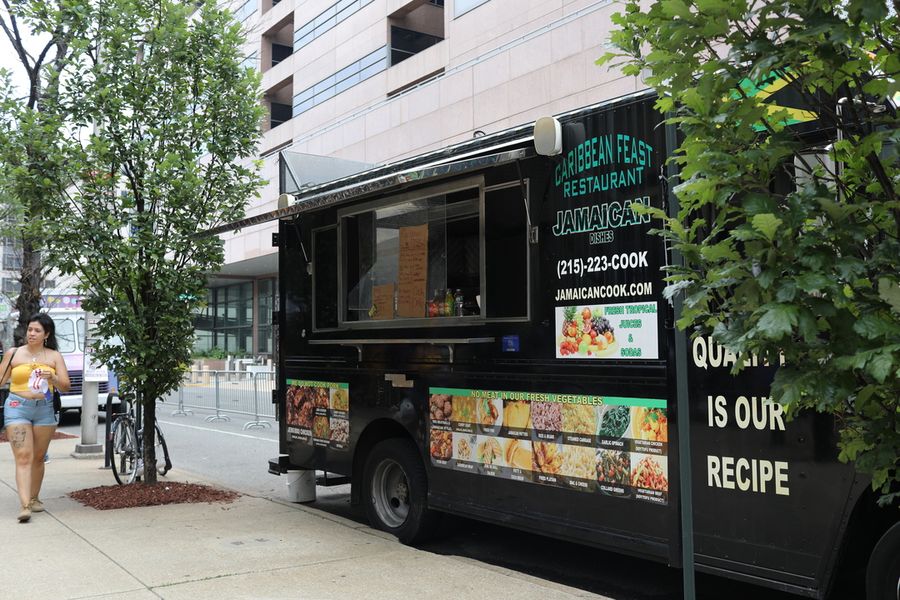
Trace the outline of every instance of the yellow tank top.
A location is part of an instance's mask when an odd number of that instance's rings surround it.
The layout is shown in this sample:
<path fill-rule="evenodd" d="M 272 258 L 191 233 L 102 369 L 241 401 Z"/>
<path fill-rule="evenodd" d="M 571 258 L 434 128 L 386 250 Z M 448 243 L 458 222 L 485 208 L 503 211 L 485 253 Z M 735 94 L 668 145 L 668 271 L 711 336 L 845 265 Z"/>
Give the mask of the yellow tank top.
<path fill-rule="evenodd" d="M 33 390 L 28 386 L 32 371 L 38 368 L 44 370 L 48 370 L 55 375 L 55 369 L 48 365 L 40 363 L 23 363 L 12 367 L 10 377 L 10 393 L 16 393 L 30 391 L 40 391 L 38 390 Z M 54 387 L 50 385 L 51 391 Z"/>

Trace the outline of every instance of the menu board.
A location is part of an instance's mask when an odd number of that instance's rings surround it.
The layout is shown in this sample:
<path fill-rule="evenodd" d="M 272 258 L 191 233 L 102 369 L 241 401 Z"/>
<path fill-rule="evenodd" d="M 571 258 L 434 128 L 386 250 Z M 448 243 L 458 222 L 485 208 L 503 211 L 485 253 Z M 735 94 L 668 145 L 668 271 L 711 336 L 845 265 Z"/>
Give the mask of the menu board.
<path fill-rule="evenodd" d="M 337 450 L 349 450 L 349 383 L 341 383 L 287 379 L 286 410 L 287 432 L 289 439 L 298 441 L 314 446 L 331 448 Z"/>
<path fill-rule="evenodd" d="M 428 266 L 428 224 L 416 226 L 401 227 L 399 233 L 399 275 L 397 315 L 401 317 L 425 317 L 427 276 Z"/>
<path fill-rule="evenodd" d="M 370 311 L 370 315 L 373 320 L 384 320 L 393 319 L 394 315 L 394 283 L 379 285 L 374 286 L 373 291 L 373 304 Z"/>
<path fill-rule="evenodd" d="M 428 273 L 428 224 L 400 228 L 400 250 L 399 281 L 397 285 L 397 317 L 425 317 L 425 297 Z"/>
<path fill-rule="evenodd" d="M 430 457 L 433 466 L 487 476 L 668 505 L 668 425 L 666 400 L 657 399 L 528 392 L 514 392 L 430 387 L 429 404 Z"/>

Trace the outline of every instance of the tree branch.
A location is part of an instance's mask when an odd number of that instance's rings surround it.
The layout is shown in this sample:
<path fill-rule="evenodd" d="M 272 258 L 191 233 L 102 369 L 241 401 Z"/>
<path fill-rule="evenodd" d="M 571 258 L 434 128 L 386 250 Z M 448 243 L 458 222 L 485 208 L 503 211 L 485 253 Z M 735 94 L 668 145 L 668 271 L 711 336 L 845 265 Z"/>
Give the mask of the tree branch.
<path fill-rule="evenodd" d="M 0 27 L 4 31 L 27 73 L 30 81 L 33 77 L 33 71 L 28 60 L 29 56 L 25 49 L 18 27 L 16 17 L 12 11 L 8 0 L 2 0 L 9 16 L 9 25 L 0 15 Z"/>

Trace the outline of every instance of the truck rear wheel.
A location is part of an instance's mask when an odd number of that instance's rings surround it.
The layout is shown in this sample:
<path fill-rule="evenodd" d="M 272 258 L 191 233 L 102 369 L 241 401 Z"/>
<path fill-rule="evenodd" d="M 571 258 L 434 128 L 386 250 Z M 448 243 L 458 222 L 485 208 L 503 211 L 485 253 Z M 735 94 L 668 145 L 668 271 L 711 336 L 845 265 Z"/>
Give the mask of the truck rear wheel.
<path fill-rule="evenodd" d="M 868 563 L 866 574 L 866 600 L 900 600 L 900 521 L 891 527 L 881 538 L 874 548 Z"/>
<path fill-rule="evenodd" d="M 389 439 L 376 444 L 366 461 L 364 471 L 365 509 L 368 520 L 373 526 L 396 536 L 403 544 L 414 544 L 426 540 L 433 531 L 438 516 L 427 508 L 427 473 L 413 443 L 403 439 Z"/>

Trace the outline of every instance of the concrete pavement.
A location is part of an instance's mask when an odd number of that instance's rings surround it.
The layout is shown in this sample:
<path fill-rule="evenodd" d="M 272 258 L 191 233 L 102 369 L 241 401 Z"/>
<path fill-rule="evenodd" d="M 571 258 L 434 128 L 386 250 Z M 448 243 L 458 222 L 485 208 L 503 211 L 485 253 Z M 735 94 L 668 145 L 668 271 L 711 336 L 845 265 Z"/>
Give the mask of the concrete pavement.
<path fill-rule="evenodd" d="M 102 461 L 71 458 L 77 439 L 52 441 L 42 496 L 47 511 L 34 514 L 29 523 L 19 524 L 12 453 L 6 443 L 0 444 L 0 550 L 0 596 L 8 598 L 53 599 L 110 598 L 132 600 L 160 598 L 197 600 L 210 598 L 287 599 L 395 599 L 426 596 L 429 600 L 475 598 L 497 600 L 603 598 L 594 594 L 461 557 L 438 555 L 400 545 L 394 538 L 354 522 L 278 498 L 243 496 L 231 504 L 189 504 L 97 511 L 66 497 L 70 491 L 115 483 L 110 471 L 100 469 Z M 206 484 L 201 477 L 178 470 L 175 456 L 176 468 L 166 479 Z"/>

